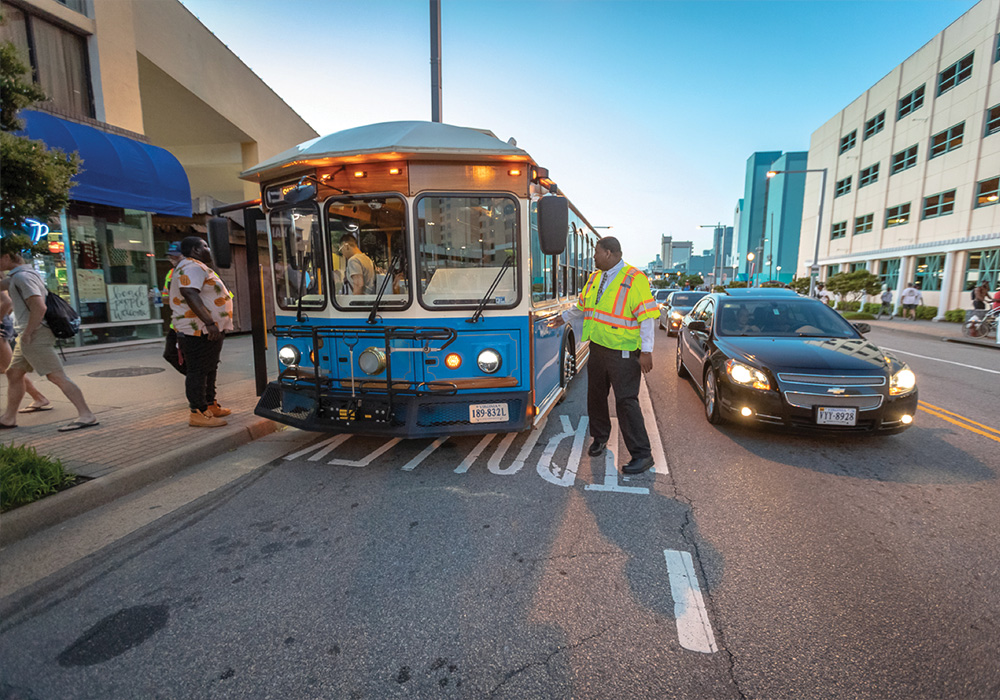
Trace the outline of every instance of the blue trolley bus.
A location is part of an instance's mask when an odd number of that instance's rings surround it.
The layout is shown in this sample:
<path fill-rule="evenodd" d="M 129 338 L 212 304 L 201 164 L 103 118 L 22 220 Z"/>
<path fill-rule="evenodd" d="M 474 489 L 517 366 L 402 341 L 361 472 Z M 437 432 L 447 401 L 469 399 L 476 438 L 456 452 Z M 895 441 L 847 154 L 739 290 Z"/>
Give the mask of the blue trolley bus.
<path fill-rule="evenodd" d="M 591 270 L 595 231 L 526 152 L 486 131 L 431 122 L 392 122 L 359 127 L 309 141 L 243 172 L 241 178 L 259 183 L 268 230 L 275 299 L 279 376 L 268 384 L 255 411 L 259 415 L 307 430 L 407 437 L 516 431 L 533 428 L 559 400 L 589 353 L 579 325 L 554 326 L 555 317 L 575 301 Z"/>

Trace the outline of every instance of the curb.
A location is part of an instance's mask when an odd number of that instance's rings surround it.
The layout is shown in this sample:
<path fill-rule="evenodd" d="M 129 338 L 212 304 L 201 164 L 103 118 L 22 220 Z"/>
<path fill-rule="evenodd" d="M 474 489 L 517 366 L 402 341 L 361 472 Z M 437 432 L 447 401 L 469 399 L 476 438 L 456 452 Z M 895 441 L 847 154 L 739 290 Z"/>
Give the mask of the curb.
<path fill-rule="evenodd" d="M 0 515 L 0 546 L 6 546 L 40 531 L 110 502 L 198 463 L 203 462 L 276 431 L 281 426 L 270 420 L 256 417 L 248 424 L 206 434 L 201 438 L 189 441 L 183 446 L 136 464 L 18 508 Z"/>
<path fill-rule="evenodd" d="M 984 341 L 967 338 L 955 338 L 947 337 L 941 339 L 945 342 L 956 343 L 981 347 L 988 347 L 996 349 L 1000 349 L 1000 344 L 993 341 Z"/>

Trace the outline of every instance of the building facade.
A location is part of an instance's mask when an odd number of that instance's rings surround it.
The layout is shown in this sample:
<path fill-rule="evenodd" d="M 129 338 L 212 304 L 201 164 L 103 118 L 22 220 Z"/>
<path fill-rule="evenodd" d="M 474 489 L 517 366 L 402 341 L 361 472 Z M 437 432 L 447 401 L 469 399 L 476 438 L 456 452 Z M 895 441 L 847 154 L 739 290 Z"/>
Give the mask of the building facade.
<path fill-rule="evenodd" d="M 994 290 L 1000 281 L 1000 61 L 1000 1 L 982 0 L 812 134 L 808 158 L 811 169 L 826 169 L 825 205 L 819 223 L 817 202 L 824 177 L 813 173 L 806 180 L 798 273 L 808 275 L 819 225 L 819 275 L 824 279 L 840 271 L 869 269 L 897 294 L 911 281 L 921 288 L 925 305 L 938 306 L 938 319 L 949 309 L 970 308 L 969 289 L 985 280 Z"/>
<path fill-rule="evenodd" d="M 770 152 L 755 152 L 747 160 L 744 190 L 743 205 L 739 219 L 739 227 L 737 231 L 737 243 L 736 247 L 738 279 L 747 280 L 752 267 L 756 275 L 757 265 L 747 258 L 752 251 L 755 257 L 762 240 L 765 217 L 765 205 L 764 198 L 767 185 L 767 173 L 771 168 L 771 164 L 783 154 L 779 150 Z"/>
<path fill-rule="evenodd" d="M 806 173 L 800 172 L 808 168 L 808 152 L 789 152 L 782 155 L 771 164 L 770 170 L 778 173 L 767 182 L 766 222 L 767 226 L 762 246 L 758 252 L 760 280 L 775 281 L 790 283 L 795 277 L 798 259 Z"/>
<path fill-rule="evenodd" d="M 162 282 L 162 274 L 169 266 L 164 253 L 171 239 L 154 226 L 154 220 L 185 222 L 174 230 L 202 231 L 192 201 L 238 202 L 258 197 L 255 187 L 238 179 L 239 172 L 317 134 L 177 0 L 3 0 L 0 6 L 6 24 L 0 27 L 0 40 L 13 42 L 49 100 L 21 113 L 25 136 L 79 155 L 83 162 L 70 193 L 71 204 L 52 220 L 29 223 L 31 234 L 48 242 L 49 254 L 33 259 L 49 288 L 69 300 L 82 316 L 82 331 L 74 341 L 79 345 L 137 341 L 161 336 L 164 312 L 149 291 Z"/>

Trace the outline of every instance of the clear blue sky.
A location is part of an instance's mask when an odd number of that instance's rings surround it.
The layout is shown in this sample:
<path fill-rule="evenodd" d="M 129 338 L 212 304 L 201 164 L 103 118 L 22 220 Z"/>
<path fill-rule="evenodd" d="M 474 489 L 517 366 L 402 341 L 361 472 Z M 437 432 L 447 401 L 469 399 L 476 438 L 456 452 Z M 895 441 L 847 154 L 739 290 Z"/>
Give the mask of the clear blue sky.
<path fill-rule="evenodd" d="M 699 224 L 732 223 L 734 208 L 743 191 L 746 159 L 756 150 L 808 151 L 810 134 L 975 4 L 972 0 L 681 1 L 581 0 L 442 0 L 443 117 L 446 123 L 490 129 L 504 141 L 511 136 L 543 166 L 593 225 L 612 225 L 629 262 L 643 266 L 658 253 L 661 233 L 694 242 L 696 254 L 711 244 L 711 232 Z M 321 135 L 369 123 L 430 118 L 429 3 L 423 0 L 181 0 L 185 5 Z"/>

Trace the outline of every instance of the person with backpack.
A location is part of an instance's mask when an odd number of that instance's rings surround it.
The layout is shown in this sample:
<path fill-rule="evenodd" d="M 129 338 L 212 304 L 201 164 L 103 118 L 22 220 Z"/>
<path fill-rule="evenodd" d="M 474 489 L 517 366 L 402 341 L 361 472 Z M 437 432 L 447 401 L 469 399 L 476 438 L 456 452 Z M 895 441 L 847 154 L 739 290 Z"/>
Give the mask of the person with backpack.
<path fill-rule="evenodd" d="M 882 292 L 880 298 L 881 306 L 875 320 L 879 320 L 884 313 L 892 320 L 894 316 L 893 301 L 893 292 L 885 285 L 883 285 Z"/>
<path fill-rule="evenodd" d="M 974 287 L 971 293 L 971 297 L 974 310 L 985 310 L 990 297 L 989 292 L 989 285 L 988 281 L 983 281 L 981 285 Z"/>
<path fill-rule="evenodd" d="M 21 256 L 31 245 L 25 236 L 7 236 L 0 239 L 0 268 L 2 283 L 9 293 L 12 301 L 16 328 L 18 335 L 11 362 L 6 371 L 8 390 L 6 409 L 0 416 L 0 430 L 16 428 L 18 409 L 26 391 L 25 379 L 29 371 L 36 371 L 58 387 L 78 412 L 77 419 L 59 428 L 60 432 L 74 431 L 98 425 L 99 421 L 87 404 L 79 387 L 66 375 L 55 347 L 56 337 L 45 322 L 47 289 L 40 275 Z"/>

